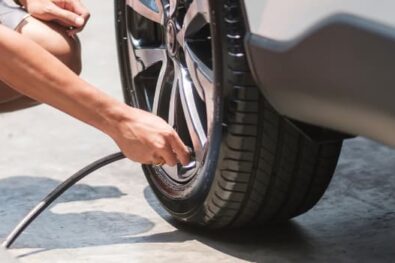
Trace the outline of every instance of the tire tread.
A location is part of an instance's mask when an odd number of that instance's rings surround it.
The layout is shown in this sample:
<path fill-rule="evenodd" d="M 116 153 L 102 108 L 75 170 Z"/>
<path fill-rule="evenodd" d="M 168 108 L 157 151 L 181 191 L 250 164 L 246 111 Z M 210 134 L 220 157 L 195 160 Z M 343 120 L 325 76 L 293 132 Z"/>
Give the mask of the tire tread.
<path fill-rule="evenodd" d="M 245 32 L 243 19 L 240 10 L 240 4 L 238 0 L 225 0 L 224 11 L 225 15 L 227 62 L 226 75 L 230 77 L 227 84 L 231 86 L 230 100 L 225 104 L 227 131 L 222 150 L 223 154 L 219 164 L 219 168 L 215 177 L 212 189 L 206 200 L 207 205 L 202 219 L 196 222 L 214 227 L 234 227 L 252 223 L 260 224 L 272 221 L 286 220 L 305 212 L 315 205 L 324 193 L 334 172 L 341 147 L 342 141 L 323 144 L 314 143 L 299 133 L 289 121 L 280 116 L 263 97 L 256 86 L 248 66 L 242 38 Z"/>

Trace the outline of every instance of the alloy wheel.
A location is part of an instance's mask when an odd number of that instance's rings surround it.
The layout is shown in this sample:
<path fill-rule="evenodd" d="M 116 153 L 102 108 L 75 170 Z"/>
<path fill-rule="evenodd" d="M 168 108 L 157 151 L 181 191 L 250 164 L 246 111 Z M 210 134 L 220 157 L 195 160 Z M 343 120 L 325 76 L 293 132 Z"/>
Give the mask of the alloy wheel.
<path fill-rule="evenodd" d="M 194 160 L 186 166 L 177 165 L 176 167 L 163 166 L 154 168 L 159 173 L 164 174 L 178 183 L 187 183 L 195 176 L 204 164 L 210 140 L 210 134 L 213 126 L 214 110 L 214 73 L 212 57 L 212 38 L 210 28 L 209 0 L 126 0 L 127 26 L 126 38 L 129 56 L 130 74 L 133 87 L 129 88 L 130 96 L 135 98 L 135 106 L 150 111 L 166 120 L 177 132 L 186 145 L 192 148 L 195 154 Z"/>

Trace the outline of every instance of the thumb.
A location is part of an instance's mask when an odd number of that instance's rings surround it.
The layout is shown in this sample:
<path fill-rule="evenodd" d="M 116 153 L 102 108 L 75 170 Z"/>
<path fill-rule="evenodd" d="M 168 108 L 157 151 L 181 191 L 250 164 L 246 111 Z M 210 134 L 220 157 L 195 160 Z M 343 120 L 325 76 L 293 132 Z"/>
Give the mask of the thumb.
<path fill-rule="evenodd" d="M 61 8 L 55 5 L 53 6 L 55 7 L 51 8 L 50 12 L 54 19 L 58 21 L 65 26 L 81 27 L 85 24 L 84 18 L 74 13 L 67 10 Z"/>

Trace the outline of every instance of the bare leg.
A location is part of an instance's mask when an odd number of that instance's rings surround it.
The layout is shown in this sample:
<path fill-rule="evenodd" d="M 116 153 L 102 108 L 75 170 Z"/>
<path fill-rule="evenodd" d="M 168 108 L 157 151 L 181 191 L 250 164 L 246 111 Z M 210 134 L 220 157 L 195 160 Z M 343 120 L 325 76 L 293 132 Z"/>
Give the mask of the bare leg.
<path fill-rule="evenodd" d="M 53 23 L 42 22 L 32 17 L 27 17 L 18 28 L 17 31 L 26 37 L 34 41 L 51 53 L 77 74 L 81 73 L 81 67 L 80 44 L 78 38 L 74 39 L 68 36 L 63 28 Z M 39 103 L 15 91 L 7 85 L 0 81 L 0 112 L 7 112 L 14 111 L 38 105 Z M 23 79 L 23 72 L 18 72 L 18 73 Z"/>

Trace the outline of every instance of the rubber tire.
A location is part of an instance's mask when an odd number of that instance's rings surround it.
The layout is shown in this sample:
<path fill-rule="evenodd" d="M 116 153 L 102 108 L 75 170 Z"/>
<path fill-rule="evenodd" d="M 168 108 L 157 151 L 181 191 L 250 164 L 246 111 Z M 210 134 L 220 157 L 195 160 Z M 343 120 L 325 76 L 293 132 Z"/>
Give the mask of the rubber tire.
<path fill-rule="evenodd" d="M 206 163 L 195 180 L 185 186 L 174 185 L 157 173 L 153 167 L 143 166 L 146 176 L 156 195 L 166 209 L 178 220 L 216 228 L 230 227 L 281 221 L 286 220 L 306 212 L 316 204 L 327 188 L 334 172 L 342 145 L 342 140 L 319 144 L 306 137 L 288 120 L 279 115 L 264 98 L 255 84 L 247 63 L 243 40 L 246 30 L 239 0 L 216 0 L 211 2 L 213 24 L 210 30 L 218 37 L 213 37 L 215 72 L 217 80 L 221 85 L 217 92 L 218 100 L 217 118 L 215 122 Z M 123 0 L 116 2 L 116 13 L 121 71 L 126 102 L 133 105 L 135 98 L 131 98 L 129 90 L 134 88 L 127 77 L 129 67 L 125 61 L 125 47 L 122 41 L 123 37 L 122 20 Z"/>

